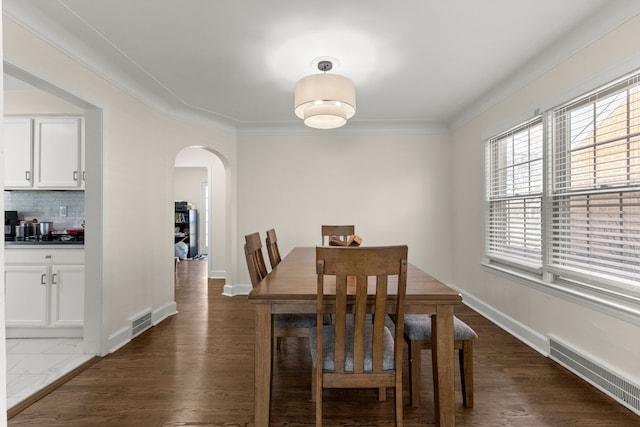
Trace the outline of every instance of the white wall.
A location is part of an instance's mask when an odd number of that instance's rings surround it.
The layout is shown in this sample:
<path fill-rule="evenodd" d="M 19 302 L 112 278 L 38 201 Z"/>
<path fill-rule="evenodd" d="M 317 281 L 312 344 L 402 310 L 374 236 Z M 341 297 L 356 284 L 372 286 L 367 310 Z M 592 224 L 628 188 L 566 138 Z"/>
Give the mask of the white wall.
<path fill-rule="evenodd" d="M 97 273 L 102 280 L 103 304 L 103 332 L 107 339 L 107 351 L 126 342 L 130 328 L 130 318 L 148 309 L 161 313 L 169 313 L 174 302 L 173 263 L 173 228 L 166 226 L 173 221 L 173 177 L 175 156 L 183 148 L 192 144 L 207 147 L 221 155 L 232 172 L 235 168 L 235 143 L 234 134 L 198 123 L 186 122 L 151 108 L 122 91 L 97 74 L 8 19 L 4 16 L 4 59 L 9 63 L 103 109 L 104 124 L 102 149 L 104 193 L 101 212 L 104 223 L 103 239 L 102 270 Z M 97 143 L 87 139 L 88 144 Z"/>
<path fill-rule="evenodd" d="M 201 182 L 208 182 L 208 172 L 207 168 L 201 167 L 176 167 L 174 174 L 174 201 L 186 201 L 193 205 L 193 209 L 197 209 L 199 212 L 204 209 L 201 203 Z"/>
<path fill-rule="evenodd" d="M 5 105 L 5 109 L 4 114 L 10 115 L 11 114 L 31 115 L 40 114 L 75 114 L 80 115 L 84 114 L 84 109 L 35 88 L 25 89 L 5 91 L 3 98 Z"/>
<path fill-rule="evenodd" d="M 321 224 L 354 224 L 356 233 L 363 238 L 363 245 L 409 244 L 409 262 L 424 269 L 442 281 L 449 282 L 452 276 L 451 265 L 450 145 L 448 135 L 432 133 L 382 134 L 366 134 L 336 131 L 299 134 L 240 134 L 238 138 L 238 231 L 236 239 L 244 244 L 244 235 L 259 231 L 264 242 L 267 229 L 275 227 L 282 256 L 296 246 L 313 246 L 321 244 Z M 250 284 L 241 245 L 238 246 L 239 283 Z"/>
<path fill-rule="evenodd" d="M 640 327 L 559 297 L 485 271 L 480 266 L 484 252 L 484 139 L 533 116 L 535 108 L 546 109 L 579 95 L 588 90 L 640 67 L 640 46 L 635 41 L 640 33 L 640 18 L 637 17 L 584 49 L 519 90 L 452 133 L 453 147 L 452 171 L 453 185 L 453 283 L 460 288 L 467 301 L 475 300 L 482 305 L 501 322 L 534 345 L 543 345 L 548 336 L 552 335 L 625 377 L 640 384 Z"/>

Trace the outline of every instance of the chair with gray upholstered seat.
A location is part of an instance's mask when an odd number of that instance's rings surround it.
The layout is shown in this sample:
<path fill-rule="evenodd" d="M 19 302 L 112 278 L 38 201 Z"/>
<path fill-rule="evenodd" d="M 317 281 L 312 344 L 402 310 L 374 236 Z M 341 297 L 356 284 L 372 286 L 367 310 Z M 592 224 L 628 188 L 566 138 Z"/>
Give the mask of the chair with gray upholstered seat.
<path fill-rule="evenodd" d="M 409 348 L 409 370 L 411 401 L 413 407 L 419 406 L 421 369 L 421 349 L 431 349 L 432 345 L 431 338 L 431 316 L 419 314 L 404 315 L 404 336 Z M 454 316 L 454 346 L 459 352 L 460 373 L 464 406 L 469 408 L 473 407 L 473 341 L 478 338 L 476 332 L 461 320 Z"/>
<path fill-rule="evenodd" d="M 316 316 L 313 314 L 273 314 L 273 334 L 276 339 L 276 345 L 277 349 L 281 349 L 281 342 L 284 337 L 309 337 L 309 328 L 316 325 Z M 246 242 L 244 247 L 247 264 L 253 288 L 268 275 L 262 251 L 262 244 L 258 232 L 244 236 Z"/>
<path fill-rule="evenodd" d="M 407 246 L 390 246 L 386 247 L 316 247 L 316 269 L 318 277 L 317 298 L 317 326 L 311 329 L 309 341 L 313 366 L 312 397 L 316 402 L 316 426 L 322 426 L 322 396 L 324 388 L 375 388 L 379 390 L 379 400 L 385 400 L 386 388 L 395 388 L 395 426 L 403 426 L 402 371 L 403 331 L 404 307 L 407 273 Z M 395 339 L 384 323 L 388 308 L 392 304 L 400 320 L 395 323 Z M 388 299 L 388 276 L 398 277 L 393 304 Z M 323 325 L 321 321 L 325 314 L 333 314 L 335 321 L 330 325 Z M 367 314 L 371 309 L 373 322 L 369 320 Z M 369 278 L 373 282 L 369 287 Z"/>

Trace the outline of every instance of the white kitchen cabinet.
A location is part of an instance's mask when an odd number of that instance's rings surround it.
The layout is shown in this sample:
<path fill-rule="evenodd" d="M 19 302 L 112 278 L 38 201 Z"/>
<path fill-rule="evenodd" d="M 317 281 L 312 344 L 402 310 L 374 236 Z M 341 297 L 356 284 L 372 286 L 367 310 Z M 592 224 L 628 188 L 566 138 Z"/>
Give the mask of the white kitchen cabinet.
<path fill-rule="evenodd" d="M 83 184 L 83 174 L 81 157 L 82 153 L 82 136 L 79 118 L 37 118 L 34 124 L 34 138 L 35 144 L 34 151 L 36 155 L 34 160 L 35 178 L 34 186 L 38 188 L 64 188 L 68 189 L 81 188 Z"/>
<path fill-rule="evenodd" d="M 84 189 L 84 142 L 82 121 L 81 117 L 5 117 L 5 187 L 9 189 Z"/>
<path fill-rule="evenodd" d="M 84 250 L 80 248 L 21 248 L 5 249 L 5 300 L 7 337 L 81 337 L 84 321 Z"/>
<path fill-rule="evenodd" d="M 78 326 L 83 325 L 84 313 L 84 266 L 76 265 L 60 265 L 52 267 L 51 306 L 51 325 L 55 327 L 64 326 Z"/>
<path fill-rule="evenodd" d="M 5 270 L 5 318 L 6 326 L 45 327 L 48 323 L 48 295 L 47 282 L 49 267 L 44 265 L 28 266 L 23 266 L 6 265 Z"/>
<path fill-rule="evenodd" d="M 30 188 L 33 184 L 33 128 L 31 118 L 19 117 L 9 117 L 4 119 L 4 183 L 5 187 L 18 188 Z"/>

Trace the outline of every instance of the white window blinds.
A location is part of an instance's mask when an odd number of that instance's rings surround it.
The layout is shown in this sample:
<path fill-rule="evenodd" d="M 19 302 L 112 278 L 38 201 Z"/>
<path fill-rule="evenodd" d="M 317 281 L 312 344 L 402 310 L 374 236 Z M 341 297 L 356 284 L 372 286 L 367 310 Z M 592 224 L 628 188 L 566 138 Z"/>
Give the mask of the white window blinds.
<path fill-rule="evenodd" d="M 597 277 L 638 284 L 640 277 L 640 87 L 639 76 L 624 79 L 558 109 L 553 112 L 553 156 L 551 206 L 549 265 L 554 273 L 571 278 L 586 279 Z"/>
<path fill-rule="evenodd" d="M 543 182 L 543 129 L 541 117 L 491 139 L 488 144 L 487 155 L 488 213 L 487 246 L 487 255 L 491 258 L 511 262 L 531 268 L 538 269 L 542 266 L 542 224 L 541 217 Z"/>

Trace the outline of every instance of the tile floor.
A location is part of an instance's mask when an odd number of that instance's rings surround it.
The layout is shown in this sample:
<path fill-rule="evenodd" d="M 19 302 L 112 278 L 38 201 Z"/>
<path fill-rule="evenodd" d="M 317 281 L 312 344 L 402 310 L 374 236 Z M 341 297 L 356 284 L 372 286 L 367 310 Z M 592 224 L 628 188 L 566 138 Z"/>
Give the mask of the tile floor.
<path fill-rule="evenodd" d="M 80 365 L 91 359 L 90 355 L 82 354 L 83 339 L 59 338 L 35 338 L 33 339 L 6 339 L 7 357 L 7 408 L 10 408 Z"/>

